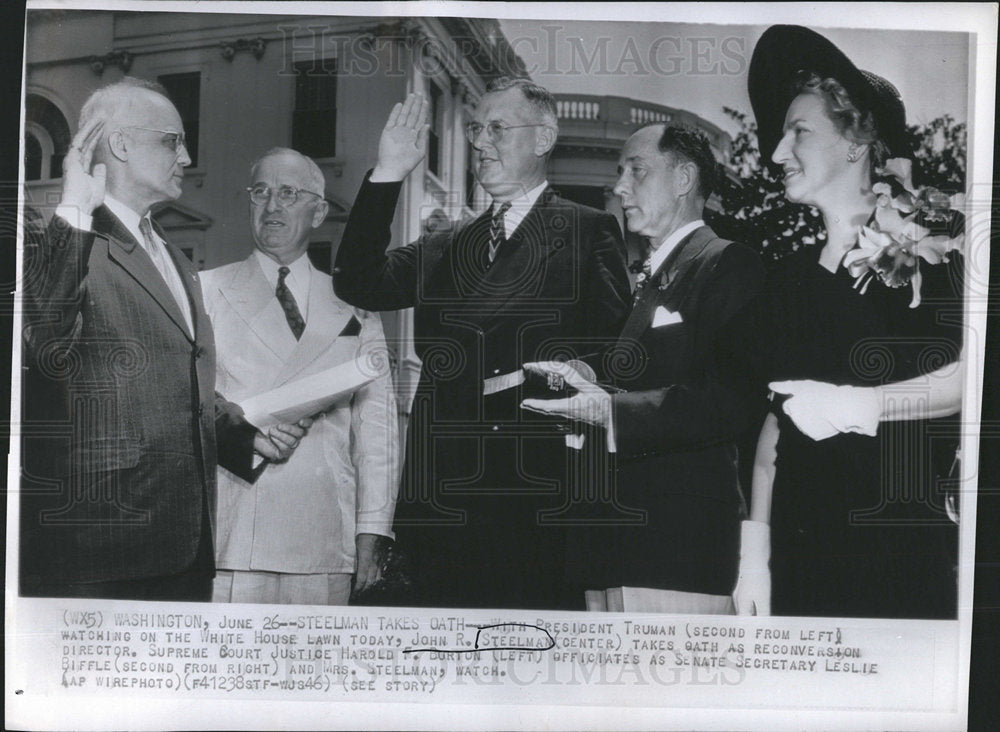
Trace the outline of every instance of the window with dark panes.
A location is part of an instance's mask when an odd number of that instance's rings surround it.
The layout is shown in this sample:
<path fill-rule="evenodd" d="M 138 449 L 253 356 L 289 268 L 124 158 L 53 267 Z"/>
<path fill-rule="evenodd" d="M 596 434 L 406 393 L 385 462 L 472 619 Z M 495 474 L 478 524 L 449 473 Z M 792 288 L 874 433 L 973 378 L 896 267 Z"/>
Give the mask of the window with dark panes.
<path fill-rule="evenodd" d="M 295 106 L 293 111 L 291 147 L 312 158 L 325 158 L 334 157 L 336 153 L 335 145 L 337 112 L 336 106 L 337 74 L 336 59 L 325 59 L 320 63 L 312 59 L 295 63 Z"/>
<path fill-rule="evenodd" d="M 430 91 L 430 101 L 429 118 L 430 122 L 427 159 L 428 170 L 436 176 L 440 177 L 442 168 L 441 160 L 442 150 L 441 140 L 443 133 L 444 112 L 443 95 L 441 88 L 432 81 L 429 85 Z"/>
<path fill-rule="evenodd" d="M 25 137 L 25 181 L 36 181 L 42 178 L 43 155 L 44 156 L 42 147 L 39 141 L 32 133 L 28 132 Z"/>
<path fill-rule="evenodd" d="M 477 180 L 475 174 L 475 170 L 478 163 L 478 154 L 471 143 L 467 143 L 467 152 L 465 178 L 465 205 L 471 209 L 475 209 L 475 197 Z"/>
<path fill-rule="evenodd" d="M 199 163 L 200 94 L 200 72 L 196 71 L 158 76 L 158 82 L 163 85 L 180 116 L 185 131 L 185 145 L 191 161 L 191 167 L 197 168 Z"/>
<path fill-rule="evenodd" d="M 332 242 L 327 240 L 309 242 L 307 252 L 307 256 L 314 267 L 325 274 L 330 274 L 331 270 L 333 251 L 332 246 Z"/>
<path fill-rule="evenodd" d="M 32 130 L 26 130 L 26 148 L 25 153 L 26 181 L 62 178 L 62 164 L 71 140 L 71 134 L 67 121 L 59 109 L 49 100 L 37 94 L 27 93 L 25 100 L 25 123 L 35 125 L 40 129 L 37 134 Z"/>

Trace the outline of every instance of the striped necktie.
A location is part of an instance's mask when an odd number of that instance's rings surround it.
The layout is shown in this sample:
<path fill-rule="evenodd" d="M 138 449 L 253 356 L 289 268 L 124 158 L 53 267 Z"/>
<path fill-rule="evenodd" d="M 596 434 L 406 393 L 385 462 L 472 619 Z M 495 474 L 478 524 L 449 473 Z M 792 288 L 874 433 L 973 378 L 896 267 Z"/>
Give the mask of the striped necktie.
<path fill-rule="evenodd" d="M 284 311 L 286 319 L 291 330 L 296 339 L 300 339 L 305 327 L 305 323 L 294 297 L 292 293 L 285 283 L 285 280 L 290 271 L 287 266 L 281 266 L 278 271 L 279 275 L 278 281 L 275 293 Z"/>
<path fill-rule="evenodd" d="M 506 212 L 511 206 L 511 202 L 504 202 L 495 208 L 492 218 L 490 230 L 489 251 L 489 263 L 493 263 L 500 247 L 506 240 L 504 224 L 504 216 Z"/>

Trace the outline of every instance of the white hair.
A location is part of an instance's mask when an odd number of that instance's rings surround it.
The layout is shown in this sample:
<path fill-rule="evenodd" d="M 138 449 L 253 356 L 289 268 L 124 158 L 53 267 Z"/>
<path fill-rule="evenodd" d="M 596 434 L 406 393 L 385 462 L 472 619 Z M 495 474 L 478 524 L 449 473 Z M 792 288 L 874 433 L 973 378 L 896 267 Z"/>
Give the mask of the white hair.
<path fill-rule="evenodd" d="M 118 81 L 95 90 L 87 99 L 81 109 L 79 120 L 79 128 L 83 128 L 93 120 L 98 119 L 105 123 L 106 127 L 101 136 L 105 137 L 112 131 L 108 124 L 124 117 L 126 111 L 132 108 L 143 94 L 150 93 L 157 94 L 169 102 L 169 97 L 166 90 L 161 84 L 136 77 L 127 76 Z M 95 151 L 95 157 L 99 162 L 103 157 L 103 146 L 98 146 Z"/>
<path fill-rule="evenodd" d="M 251 166 L 251 178 L 262 161 L 272 156 L 287 155 L 291 155 L 296 156 L 304 162 L 309 172 L 309 183 L 311 192 L 325 198 L 325 177 L 319 167 L 312 159 L 293 149 L 285 147 L 273 147 L 255 159 Z"/>

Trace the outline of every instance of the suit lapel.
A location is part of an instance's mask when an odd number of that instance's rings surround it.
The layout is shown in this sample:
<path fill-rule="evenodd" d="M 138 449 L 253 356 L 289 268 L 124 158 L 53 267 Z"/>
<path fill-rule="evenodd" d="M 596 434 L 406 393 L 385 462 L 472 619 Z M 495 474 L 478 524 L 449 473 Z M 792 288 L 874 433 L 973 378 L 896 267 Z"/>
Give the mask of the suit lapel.
<path fill-rule="evenodd" d="M 486 271 L 479 289 L 486 298 L 480 319 L 488 319 L 503 308 L 510 299 L 524 293 L 527 286 L 543 275 L 548 258 L 560 251 L 569 250 L 570 247 L 549 246 L 554 240 L 555 232 L 550 230 L 550 217 L 546 212 L 551 210 L 552 200 L 555 196 L 551 189 L 547 188 L 542 193 L 523 220 L 502 247 L 498 256 L 491 267 Z"/>
<path fill-rule="evenodd" d="M 106 238 L 109 243 L 109 256 L 145 290 L 180 330 L 189 341 L 193 340 L 179 306 L 163 278 L 144 249 L 135 239 L 121 222 L 106 207 L 101 206 L 94 213 L 94 230 Z"/>
<path fill-rule="evenodd" d="M 668 257 L 659 270 L 663 274 L 665 283 L 663 303 L 669 309 L 676 311 L 679 303 L 676 298 L 682 290 L 681 284 L 686 273 L 711 241 L 716 238 L 714 233 L 708 226 L 701 226 L 684 239 Z"/>
<path fill-rule="evenodd" d="M 692 264 L 715 236 L 709 227 L 701 226 L 680 242 L 646 283 L 626 322 L 619 340 L 636 340 L 651 326 L 656 306 L 661 305 L 671 311 L 677 312 L 680 305 L 680 296 L 683 292 L 682 282 L 686 273 Z"/>
<path fill-rule="evenodd" d="M 195 330 L 194 339 L 198 340 L 210 326 L 205 307 L 198 273 L 191 262 L 178 247 L 169 242 L 158 225 L 154 221 L 153 225 L 156 231 L 163 241 L 167 250 L 175 265 L 188 298 L 191 309 L 193 326 Z"/>
<path fill-rule="evenodd" d="M 254 254 L 252 254 L 234 270 L 231 280 L 219 289 L 223 296 L 235 312 L 246 324 L 251 333 L 283 363 L 295 348 L 296 342 L 279 303 Z"/>
<path fill-rule="evenodd" d="M 349 351 L 344 353 L 344 362 L 353 357 L 358 340 L 345 337 L 342 342 L 338 342 L 338 336 L 354 315 L 351 307 L 333 297 L 332 283 L 329 278 L 321 273 L 312 271 L 309 291 L 308 318 L 302 336 L 288 357 L 275 379 L 275 387 L 291 380 L 307 369 L 314 361 L 332 348 L 347 346 Z M 290 331 L 286 323 L 285 329 Z"/>

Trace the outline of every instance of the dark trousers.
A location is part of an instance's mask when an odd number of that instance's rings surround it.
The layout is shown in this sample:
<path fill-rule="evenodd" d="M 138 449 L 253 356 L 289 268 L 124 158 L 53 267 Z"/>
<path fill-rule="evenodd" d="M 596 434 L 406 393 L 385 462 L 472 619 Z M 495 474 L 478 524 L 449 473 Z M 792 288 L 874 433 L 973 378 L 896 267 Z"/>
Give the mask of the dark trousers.
<path fill-rule="evenodd" d="M 150 601 L 176 601 L 207 602 L 211 601 L 213 574 L 191 570 L 177 575 L 129 580 L 123 580 L 89 583 L 72 583 L 40 585 L 25 589 L 21 594 L 46 597 L 104 599 Z"/>
<path fill-rule="evenodd" d="M 547 520 L 545 515 L 566 502 L 565 447 L 562 436 L 547 438 L 453 436 L 434 445 L 433 460 L 421 465 L 412 438 L 395 520 L 396 546 L 411 562 L 414 589 L 398 600 L 401 605 L 435 607 L 568 609 L 562 583 L 565 554 L 565 525 Z"/>
<path fill-rule="evenodd" d="M 195 560 L 189 568 L 178 574 L 154 577 L 81 583 L 60 582 L 21 585 L 21 596 L 68 598 L 106 599 L 148 601 L 173 601 L 210 602 L 212 597 L 212 584 L 215 572 L 213 540 L 206 510 L 203 514 L 201 534 Z"/>

